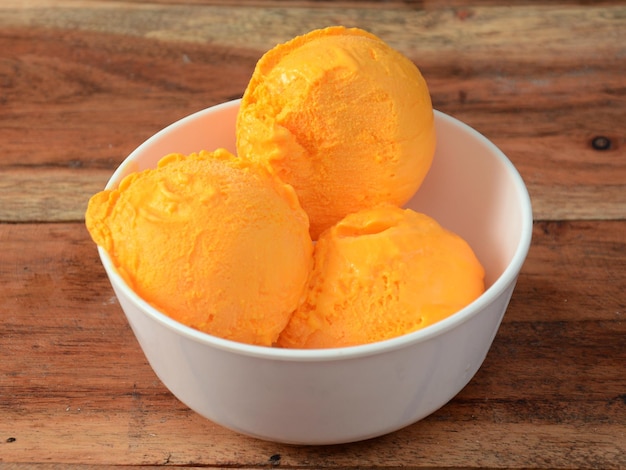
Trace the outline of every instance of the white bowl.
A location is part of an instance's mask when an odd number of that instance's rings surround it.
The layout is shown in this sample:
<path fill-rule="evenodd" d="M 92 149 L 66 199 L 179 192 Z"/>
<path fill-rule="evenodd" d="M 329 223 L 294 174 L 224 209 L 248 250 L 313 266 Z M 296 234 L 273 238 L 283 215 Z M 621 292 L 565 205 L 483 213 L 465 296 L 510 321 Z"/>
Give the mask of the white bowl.
<path fill-rule="evenodd" d="M 473 303 L 445 320 L 419 331 L 382 342 L 353 347 L 319 350 L 292 350 L 246 345 L 210 336 L 180 324 L 148 305 L 125 284 L 104 249 L 99 253 L 114 290 L 142 349 L 155 372 L 169 390 L 181 401 L 201 415 L 232 430 L 271 441 L 299 444 L 332 444 L 361 440 L 389 433 L 420 420 L 448 402 L 469 382 L 481 365 L 491 345 L 508 304 L 531 241 L 532 213 L 528 192 L 517 170 L 499 149 L 479 133 L 452 117 L 436 111 L 438 145 L 433 166 L 421 188 L 407 206 L 430 215 L 468 241 L 485 267 L 487 291 Z M 235 151 L 235 122 L 239 101 L 232 101 L 195 113 L 163 129 L 136 149 L 115 172 L 107 186 L 113 189 L 128 172 L 153 167 L 162 156 L 172 152 L 188 153 L 222 147 Z"/>

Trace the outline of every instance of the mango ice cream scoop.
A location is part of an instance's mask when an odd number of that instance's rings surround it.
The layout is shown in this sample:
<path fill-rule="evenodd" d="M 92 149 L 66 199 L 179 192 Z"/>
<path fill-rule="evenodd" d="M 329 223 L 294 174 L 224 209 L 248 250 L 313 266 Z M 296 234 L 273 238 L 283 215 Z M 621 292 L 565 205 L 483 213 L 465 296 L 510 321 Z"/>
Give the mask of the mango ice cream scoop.
<path fill-rule="evenodd" d="M 324 348 L 350 346 L 375 342 L 399 336 L 428 326 L 462 309 L 484 292 L 484 270 L 469 245 L 459 236 L 443 228 L 433 219 L 423 214 L 389 205 L 380 205 L 350 215 L 322 234 L 315 245 L 314 266 L 308 287 L 306 299 L 296 311 L 277 342 L 281 346 L 291 348 Z"/>
<path fill-rule="evenodd" d="M 405 56 L 374 35 L 361 29 L 336 26 L 307 33 L 269 50 L 258 62 L 242 99 L 236 125 L 238 155 L 242 157 L 269 164 L 281 179 L 295 188 L 302 206 L 309 216 L 313 238 L 348 214 L 384 202 L 400 206 L 407 202 L 418 188 L 430 168 L 435 148 L 434 114 L 427 85 L 418 68 Z"/>
<path fill-rule="evenodd" d="M 301 300 L 311 267 L 313 246 L 309 233 L 308 219 L 293 190 L 261 166 L 235 157 L 225 150 L 219 149 L 214 152 L 201 152 L 187 156 L 174 154 L 161 158 L 157 168 L 131 174 L 122 181 L 117 189 L 101 191 L 90 199 L 86 215 L 86 225 L 94 241 L 108 252 L 122 277 L 139 296 L 170 317 L 186 325 L 216 336 L 246 343 L 269 346 L 275 342 Z"/>

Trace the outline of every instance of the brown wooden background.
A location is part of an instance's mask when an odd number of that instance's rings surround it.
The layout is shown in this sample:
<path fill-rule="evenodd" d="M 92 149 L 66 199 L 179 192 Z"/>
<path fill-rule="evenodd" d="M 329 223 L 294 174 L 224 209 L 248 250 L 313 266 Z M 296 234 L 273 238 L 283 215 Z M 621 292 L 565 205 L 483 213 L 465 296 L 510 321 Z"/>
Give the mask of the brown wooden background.
<path fill-rule="evenodd" d="M 626 468 L 626 3 L 618 1 L 365 1 L 1 0 L 0 5 L 0 469 L 86 468 L 164 465 L 213 468 L 391 468 L 405 466 L 429 468 Z M 435 107 L 470 124 L 495 142 L 515 163 L 530 189 L 535 217 L 533 245 L 493 348 L 473 381 L 450 403 L 426 419 L 401 431 L 368 442 L 326 447 L 283 446 L 238 435 L 201 418 L 177 401 L 156 378 L 143 356 L 116 301 L 82 221 L 88 197 L 102 188 L 117 165 L 141 142 L 169 123 L 200 109 L 241 96 L 257 58 L 275 44 L 315 28 L 335 24 L 366 28 L 414 59 L 428 81 Z"/>

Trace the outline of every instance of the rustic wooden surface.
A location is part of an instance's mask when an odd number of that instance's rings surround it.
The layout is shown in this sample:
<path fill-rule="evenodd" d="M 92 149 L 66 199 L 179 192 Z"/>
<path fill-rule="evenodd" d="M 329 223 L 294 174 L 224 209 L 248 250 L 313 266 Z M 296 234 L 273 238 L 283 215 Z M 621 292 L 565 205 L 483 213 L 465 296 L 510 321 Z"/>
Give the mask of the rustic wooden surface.
<path fill-rule="evenodd" d="M 626 468 L 626 6 L 623 2 L 527 1 L 510 6 L 505 1 L 311 1 L 107 0 L 1 0 L 0 7 L 0 469 L 36 469 L 159 466 L 222 468 L 391 468 L 404 466 L 437 468 Z M 419 423 L 389 435 L 362 443 L 323 447 L 284 446 L 241 436 L 203 419 L 178 402 L 157 379 L 141 353 L 109 285 L 82 221 L 88 197 L 102 187 L 115 168 L 132 149 L 164 126 L 192 112 L 241 95 L 258 57 L 274 44 L 314 28 L 333 24 L 360 26 L 381 36 L 416 62 L 429 83 L 435 107 L 472 125 L 500 146 L 520 170 L 532 195 L 535 219 L 533 243 L 509 309 L 485 363 L 470 384 L 446 406 Z M 597 137 L 609 138 L 610 149 L 593 148 Z"/>

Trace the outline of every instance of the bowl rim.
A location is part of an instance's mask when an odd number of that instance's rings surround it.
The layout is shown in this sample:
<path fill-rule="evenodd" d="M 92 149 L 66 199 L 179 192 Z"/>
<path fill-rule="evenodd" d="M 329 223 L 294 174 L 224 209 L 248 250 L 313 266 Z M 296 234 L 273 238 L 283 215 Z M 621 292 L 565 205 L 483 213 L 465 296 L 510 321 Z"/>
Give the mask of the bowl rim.
<path fill-rule="evenodd" d="M 98 246 L 99 256 L 111 283 L 125 295 L 139 311 L 169 329 L 193 341 L 235 354 L 280 361 L 292 361 L 309 362 L 330 361 L 376 355 L 407 347 L 441 335 L 467 321 L 502 293 L 517 277 L 526 258 L 531 243 L 533 220 L 531 201 L 527 188 L 520 174 L 513 164 L 498 147 L 478 131 L 461 121 L 438 110 L 434 110 L 436 119 L 446 121 L 460 128 L 487 147 L 492 153 L 506 168 L 511 177 L 522 206 L 522 219 L 520 239 L 510 262 L 502 273 L 482 295 L 462 309 L 434 324 L 416 331 L 378 342 L 352 346 L 320 349 L 292 349 L 253 345 L 220 338 L 187 326 L 174 320 L 151 305 L 132 290 L 119 274 L 109 255 L 102 247 Z M 238 107 L 241 100 L 237 99 L 209 107 L 186 116 L 162 129 L 141 144 L 125 158 L 106 184 L 105 189 L 111 189 L 117 186 L 128 165 L 148 146 L 167 132 L 207 115 L 229 108 Z"/>

